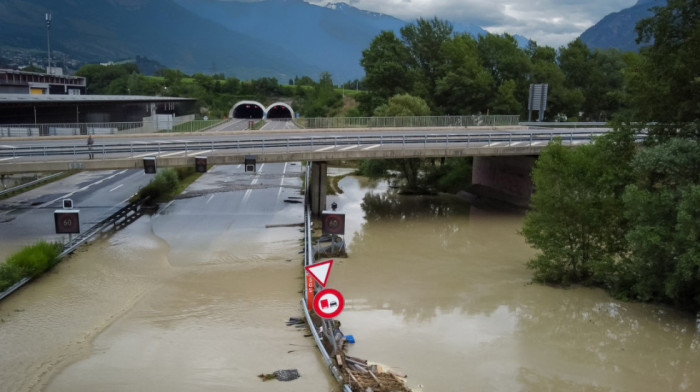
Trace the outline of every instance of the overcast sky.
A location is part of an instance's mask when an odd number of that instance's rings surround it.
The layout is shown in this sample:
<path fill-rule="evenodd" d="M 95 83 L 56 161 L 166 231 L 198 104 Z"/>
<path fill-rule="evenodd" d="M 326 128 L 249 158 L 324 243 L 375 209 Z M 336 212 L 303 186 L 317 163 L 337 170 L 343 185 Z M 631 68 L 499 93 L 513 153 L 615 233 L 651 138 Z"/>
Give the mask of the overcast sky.
<path fill-rule="evenodd" d="M 320 5 L 324 5 L 330 2 L 344 2 L 360 9 L 387 14 L 410 22 L 422 17 L 428 19 L 434 16 L 457 23 L 468 23 L 475 24 L 492 33 L 503 33 L 518 34 L 534 40 L 541 46 L 547 45 L 556 48 L 567 44 L 608 14 L 636 5 L 637 0 L 303 0 L 309 3 Z"/>

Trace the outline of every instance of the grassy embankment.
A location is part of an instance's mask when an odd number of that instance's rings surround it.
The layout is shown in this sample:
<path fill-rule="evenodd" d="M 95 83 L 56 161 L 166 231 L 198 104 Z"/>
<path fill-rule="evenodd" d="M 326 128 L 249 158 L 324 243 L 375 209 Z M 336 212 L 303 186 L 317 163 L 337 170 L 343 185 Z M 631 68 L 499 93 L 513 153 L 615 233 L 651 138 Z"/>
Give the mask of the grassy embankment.
<path fill-rule="evenodd" d="M 23 278 L 38 276 L 55 265 L 59 261 L 58 256 L 63 249 L 63 245 L 59 243 L 49 243 L 45 241 L 41 241 L 36 244 L 24 248 L 18 252 L 10 256 L 5 263 L 0 264 L 0 292 L 4 291 Z"/>

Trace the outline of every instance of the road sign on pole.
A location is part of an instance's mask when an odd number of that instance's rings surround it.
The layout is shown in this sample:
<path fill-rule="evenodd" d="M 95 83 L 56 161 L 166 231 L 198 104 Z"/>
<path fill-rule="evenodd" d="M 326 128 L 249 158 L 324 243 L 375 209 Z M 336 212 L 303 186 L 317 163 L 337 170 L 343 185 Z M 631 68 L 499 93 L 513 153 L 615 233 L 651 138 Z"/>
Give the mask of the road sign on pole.
<path fill-rule="evenodd" d="M 319 317 L 330 319 L 339 315 L 342 311 L 344 307 L 344 298 L 339 291 L 332 289 L 325 289 L 316 294 L 314 301 L 314 310 Z"/>
<path fill-rule="evenodd" d="M 328 276 L 330 272 L 333 262 L 332 258 L 331 260 L 325 261 L 308 266 L 305 267 L 306 271 L 317 281 L 321 286 L 325 287 L 327 282 Z"/>
<path fill-rule="evenodd" d="M 56 234 L 76 234 L 80 233 L 79 214 L 79 210 L 69 209 L 54 210 L 55 230 Z"/>
<path fill-rule="evenodd" d="M 314 279 L 312 275 L 310 274 L 306 274 L 306 295 L 307 307 L 309 310 L 313 309 L 314 289 Z"/>

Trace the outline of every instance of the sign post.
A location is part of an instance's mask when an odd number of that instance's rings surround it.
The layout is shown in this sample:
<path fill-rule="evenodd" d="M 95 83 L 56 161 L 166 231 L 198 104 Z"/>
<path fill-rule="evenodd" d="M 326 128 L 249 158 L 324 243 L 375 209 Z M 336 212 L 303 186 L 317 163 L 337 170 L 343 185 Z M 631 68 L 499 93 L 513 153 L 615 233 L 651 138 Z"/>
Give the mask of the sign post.
<path fill-rule="evenodd" d="M 312 275 L 307 273 L 305 277 L 306 277 L 306 297 L 308 311 L 313 309 L 314 291 L 314 279 Z"/>
<path fill-rule="evenodd" d="M 546 109 L 547 98 L 548 90 L 548 84 L 530 84 L 529 98 L 528 103 L 528 109 L 529 113 L 528 117 L 528 121 L 532 121 L 532 111 L 537 109 L 538 113 L 538 121 L 540 122 L 544 121 L 544 113 Z"/>

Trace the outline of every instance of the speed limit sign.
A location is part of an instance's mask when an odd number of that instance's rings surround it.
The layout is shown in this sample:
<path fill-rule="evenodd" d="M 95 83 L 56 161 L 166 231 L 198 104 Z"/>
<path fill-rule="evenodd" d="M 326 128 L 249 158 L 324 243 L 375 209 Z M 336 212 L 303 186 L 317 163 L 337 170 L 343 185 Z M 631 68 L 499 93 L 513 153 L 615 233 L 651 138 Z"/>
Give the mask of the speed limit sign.
<path fill-rule="evenodd" d="M 345 213 L 335 212 L 323 211 L 321 216 L 322 224 L 322 234 L 330 234 L 343 235 L 345 230 Z"/>
<path fill-rule="evenodd" d="M 80 233 L 79 210 L 54 210 L 54 218 L 55 228 L 56 234 L 75 234 Z"/>

